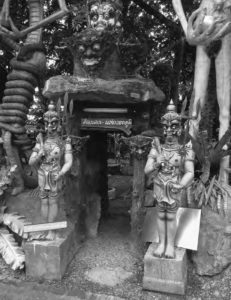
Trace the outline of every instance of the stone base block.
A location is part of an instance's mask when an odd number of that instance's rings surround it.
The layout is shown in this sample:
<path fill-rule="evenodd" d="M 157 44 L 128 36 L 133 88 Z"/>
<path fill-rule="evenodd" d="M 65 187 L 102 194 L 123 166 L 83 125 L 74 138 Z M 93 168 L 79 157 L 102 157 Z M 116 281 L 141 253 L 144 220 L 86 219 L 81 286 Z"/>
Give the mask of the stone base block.
<path fill-rule="evenodd" d="M 52 241 L 38 241 L 26 242 L 24 246 L 25 253 L 26 271 L 26 275 L 34 278 L 41 279 L 47 279 L 54 280 L 52 279 L 60 280 L 63 276 L 69 264 L 74 257 L 80 245 L 79 241 L 76 238 L 76 234 L 74 228 L 68 232 L 66 236 L 56 240 Z"/>
<path fill-rule="evenodd" d="M 184 295 L 186 290 L 187 280 L 187 262 L 186 249 L 176 248 L 176 257 L 173 259 L 159 258 L 152 255 L 155 250 L 158 244 L 152 243 L 149 247 L 145 255 L 144 260 L 144 269 L 143 288 L 148 290 L 168 293 Z"/>

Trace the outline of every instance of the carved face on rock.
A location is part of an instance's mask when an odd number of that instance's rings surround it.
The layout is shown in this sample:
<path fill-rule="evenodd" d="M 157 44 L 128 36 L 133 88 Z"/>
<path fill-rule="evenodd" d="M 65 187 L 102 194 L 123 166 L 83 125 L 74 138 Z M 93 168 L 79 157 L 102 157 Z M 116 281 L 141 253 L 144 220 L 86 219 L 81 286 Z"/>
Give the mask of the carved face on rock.
<path fill-rule="evenodd" d="M 121 20 L 122 11 L 121 13 L 122 8 L 122 4 L 118 1 L 114 1 L 110 0 L 106 1 L 101 1 L 98 0 L 89 2 L 89 26 L 94 29 L 100 31 L 102 31 L 106 29 L 120 29 L 121 27 Z"/>
<path fill-rule="evenodd" d="M 108 31 L 104 32 L 99 32 L 95 30 L 91 29 L 87 29 L 79 34 L 76 41 L 75 48 L 77 52 L 79 58 L 83 66 L 88 72 L 99 69 L 104 63 L 107 59 L 110 54 L 114 51 L 116 45 L 115 43 L 116 41 L 112 34 Z"/>

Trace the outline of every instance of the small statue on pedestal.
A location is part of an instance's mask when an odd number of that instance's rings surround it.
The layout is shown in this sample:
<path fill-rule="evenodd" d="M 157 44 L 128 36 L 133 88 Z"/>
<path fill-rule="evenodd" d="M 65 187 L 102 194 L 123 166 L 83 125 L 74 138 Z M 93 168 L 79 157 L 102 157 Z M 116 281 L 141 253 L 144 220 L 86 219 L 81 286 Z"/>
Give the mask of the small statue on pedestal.
<path fill-rule="evenodd" d="M 64 175 L 70 170 L 73 162 L 72 147 L 70 138 L 67 138 L 64 142 L 58 134 L 59 120 L 59 114 L 55 111 L 55 107 L 52 102 L 48 107 L 48 111 L 44 115 L 44 121 L 46 134 L 44 138 L 41 134 L 38 135 L 36 144 L 31 155 L 29 162 L 30 165 L 39 164 L 38 175 L 38 182 L 40 190 L 41 208 L 41 216 L 44 222 L 54 222 L 58 214 L 58 198 L 63 184 L 62 180 Z M 55 234 L 53 231 L 49 231 L 47 235 L 43 238 L 50 240 L 55 239 Z"/>
<path fill-rule="evenodd" d="M 145 167 L 145 174 L 148 174 L 154 171 L 154 197 L 157 202 L 157 208 L 158 214 L 157 219 L 157 223 L 159 238 L 159 245 L 153 254 L 158 257 L 173 258 L 175 257 L 174 245 L 177 226 L 176 225 L 176 215 L 181 199 L 183 189 L 187 188 L 192 183 L 194 176 L 194 153 L 191 147 L 190 143 L 183 145 L 179 145 L 179 137 L 182 133 L 181 116 L 176 112 L 176 108 L 172 101 L 167 107 L 167 113 L 160 119 L 163 126 L 165 139 L 165 143 L 162 145 L 154 142 Z"/>

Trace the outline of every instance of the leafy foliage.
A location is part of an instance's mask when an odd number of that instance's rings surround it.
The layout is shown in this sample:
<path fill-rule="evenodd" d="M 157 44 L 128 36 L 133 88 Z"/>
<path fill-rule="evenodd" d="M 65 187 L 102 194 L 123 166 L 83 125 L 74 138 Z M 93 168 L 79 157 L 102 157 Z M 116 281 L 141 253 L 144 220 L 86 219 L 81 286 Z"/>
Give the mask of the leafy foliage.
<path fill-rule="evenodd" d="M 6 262 L 7 264 L 11 265 L 11 266 L 13 270 L 20 269 L 24 268 L 25 259 L 25 255 L 21 247 L 19 247 L 17 243 L 15 241 L 13 235 L 9 233 L 6 229 L 0 229 L 0 254 L 1 252 L 3 258 Z"/>
<path fill-rule="evenodd" d="M 17 167 L 15 164 L 13 167 L 12 167 L 6 164 L 6 162 L 4 163 L 2 163 L 0 167 L 0 195 L 2 195 L 7 188 L 12 184 L 13 176 L 15 175 L 13 175 Z"/>
<path fill-rule="evenodd" d="M 220 160 L 224 157 L 230 154 L 230 147 L 231 129 L 228 129 L 220 141 L 214 144 L 210 139 L 209 141 L 207 132 L 202 132 L 197 134 L 196 138 L 191 137 L 193 148 L 196 154 L 198 160 L 201 165 L 202 172 L 199 178 L 196 179 L 193 186 L 194 196 L 195 201 L 198 207 L 209 205 L 212 209 L 220 213 L 226 214 L 228 207 L 228 200 L 231 194 L 231 190 L 230 186 L 224 183 L 217 180 L 217 171 L 219 167 Z"/>
<path fill-rule="evenodd" d="M 28 115 L 27 114 L 26 129 L 27 135 L 34 141 L 39 132 L 43 132 L 44 130 L 43 115 L 45 112 L 45 107 L 43 103 L 42 104 L 42 100 L 45 102 L 43 98 L 39 96 L 37 97 L 35 97 L 35 99 L 30 107 Z"/>
<path fill-rule="evenodd" d="M 224 215 L 227 215 L 228 209 L 228 203 L 231 196 L 231 188 L 228 184 L 220 183 L 216 178 L 216 176 L 215 176 L 205 184 L 202 181 L 198 180 L 194 182 L 194 186 L 193 187 L 195 200 L 197 204 L 198 208 L 200 208 L 203 206 L 209 206 L 212 210 Z"/>
<path fill-rule="evenodd" d="M 30 223 L 26 221 L 25 217 L 19 215 L 15 213 L 7 213 L 3 214 L 3 224 L 6 226 L 13 232 L 19 236 L 25 239 L 28 237 L 28 234 L 25 234 L 24 231 L 24 226 L 30 224 Z"/>

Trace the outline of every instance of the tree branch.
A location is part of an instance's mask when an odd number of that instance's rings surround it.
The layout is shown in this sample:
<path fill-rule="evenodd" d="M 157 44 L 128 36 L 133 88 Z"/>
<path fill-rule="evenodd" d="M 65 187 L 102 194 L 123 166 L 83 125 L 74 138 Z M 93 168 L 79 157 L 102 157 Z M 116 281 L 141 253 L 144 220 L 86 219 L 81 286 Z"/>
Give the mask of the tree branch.
<path fill-rule="evenodd" d="M 172 30 L 179 34 L 181 34 L 181 27 L 176 24 L 176 23 L 171 20 L 167 18 L 162 14 L 161 14 L 156 6 L 151 6 L 146 3 L 142 0 L 133 0 L 134 3 L 138 5 L 138 6 L 144 10 L 149 14 L 154 16 L 156 18 L 162 23 L 163 23 Z"/>

